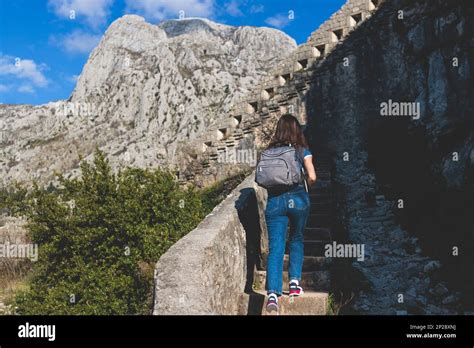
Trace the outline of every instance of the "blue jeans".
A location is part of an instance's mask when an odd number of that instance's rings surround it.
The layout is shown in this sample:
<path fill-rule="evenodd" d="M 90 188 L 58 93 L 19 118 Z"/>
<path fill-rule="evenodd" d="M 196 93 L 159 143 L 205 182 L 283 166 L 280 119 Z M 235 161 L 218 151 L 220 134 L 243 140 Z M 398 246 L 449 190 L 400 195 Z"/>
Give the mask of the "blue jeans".
<path fill-rule="evenodd" d="M 300 282 L 304 256 L 304 231 L 310 208 L 310 200 L 309 195 L 305 190 L 303 186 L 299 186 L 287 192 L 275 195 L 269 194 L 265 214 L 268 232 L 269 246 L 269 254 L 267 260 L 266 288 L 268 293 L 282 294 L 282 287 L 283 265 L 288 224 L 290 222 L 289 264 L 289 280 L 297 279 Z"/>

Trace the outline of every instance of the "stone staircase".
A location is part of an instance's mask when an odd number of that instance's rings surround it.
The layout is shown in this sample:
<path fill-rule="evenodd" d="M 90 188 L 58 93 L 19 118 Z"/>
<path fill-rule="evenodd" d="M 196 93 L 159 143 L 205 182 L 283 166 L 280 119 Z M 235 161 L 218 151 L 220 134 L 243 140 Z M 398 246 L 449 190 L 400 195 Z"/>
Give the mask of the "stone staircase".
<path fill-rule="evenodd" d="M 314 162 L 317 174 L 317 183 L 310 190 L 311 208 L 304 235 L 304 260 L 301 284 L 305 293 L 300 297 L 289 299 L 288 294 L 288 266 L 289 262 L 288 245 L 284 258 L 283 287 L 283 295 L 279 301 L 279 315 L 326 315 L 327 313 L 329 291 L 331 279 L 329 269 L 330 259 L 324 257 L 324 247 L 326 243 L 332 242 L 331 224 L 332 210 L 331 164 L 329 156 L 325 155 L 320 155 L 315 158 Z M 267 298 L 265 289 L 266 271 L 255 271 L 254 278 L 254 292 L 250 296 L 249 315 L 267 315 L 265 307 Z"/>

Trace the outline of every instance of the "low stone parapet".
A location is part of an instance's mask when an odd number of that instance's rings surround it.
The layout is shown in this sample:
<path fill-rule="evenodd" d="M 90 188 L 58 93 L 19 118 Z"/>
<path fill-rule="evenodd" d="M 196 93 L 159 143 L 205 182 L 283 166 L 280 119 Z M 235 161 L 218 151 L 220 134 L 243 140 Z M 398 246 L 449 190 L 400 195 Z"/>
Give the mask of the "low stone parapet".
<path fill-rule="evenodd" d="M 265 243 L 266 230 L 262 213 L 265 199 L 263 191 L 254 182 L 254 174 L 251 174 L 192 231 L 171 247 L 158 261 L 155 268 L 155 294 L 153 315 L 246 314 L 240 299 L 245 297 L 245 291 L 251 290 L 254 270 L 261 262 L 262 249 L 266 248 Z"/>

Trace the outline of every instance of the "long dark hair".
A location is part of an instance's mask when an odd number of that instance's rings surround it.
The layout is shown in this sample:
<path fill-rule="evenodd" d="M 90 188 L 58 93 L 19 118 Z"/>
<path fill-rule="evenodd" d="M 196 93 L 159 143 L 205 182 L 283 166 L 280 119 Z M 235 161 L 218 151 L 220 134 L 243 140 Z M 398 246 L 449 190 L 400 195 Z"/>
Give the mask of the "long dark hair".
<path fill-rule="evenodd" d="M 307 148 L 309 147 L 306 139 L 301 128 L 301 126 L 297 119 L 291 114 L 284 114 L 278 121 L 275 133 L 268 147 L 269 148 L 289 145 L 290 144 L 298 149 L 303 148 Z"/>

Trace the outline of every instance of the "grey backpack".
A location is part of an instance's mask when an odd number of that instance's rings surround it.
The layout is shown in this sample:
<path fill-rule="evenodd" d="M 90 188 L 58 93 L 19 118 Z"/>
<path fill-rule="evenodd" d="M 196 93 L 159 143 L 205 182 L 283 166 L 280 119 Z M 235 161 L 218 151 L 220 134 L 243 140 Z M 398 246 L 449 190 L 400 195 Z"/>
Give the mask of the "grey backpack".
<path fill-rule="evenodd" d="M 302 183 L 304 179 L 303 168 L 303 162 L 301 154 L 292 146 L 283 146 L 281 147 L 269 148 L 263 151 L 257 165 L 255 181 L 261 186 L 267 189 L 291 187 L 297 184 Z"/>

